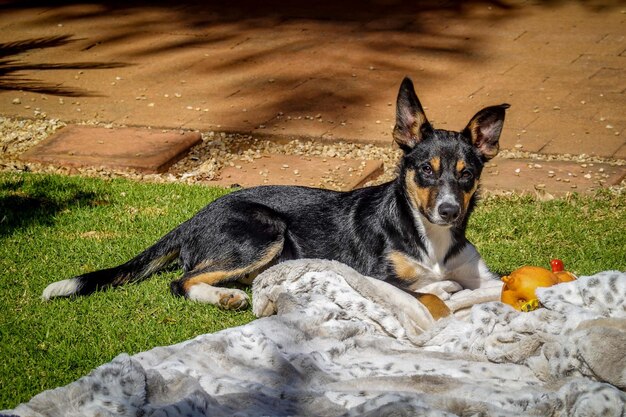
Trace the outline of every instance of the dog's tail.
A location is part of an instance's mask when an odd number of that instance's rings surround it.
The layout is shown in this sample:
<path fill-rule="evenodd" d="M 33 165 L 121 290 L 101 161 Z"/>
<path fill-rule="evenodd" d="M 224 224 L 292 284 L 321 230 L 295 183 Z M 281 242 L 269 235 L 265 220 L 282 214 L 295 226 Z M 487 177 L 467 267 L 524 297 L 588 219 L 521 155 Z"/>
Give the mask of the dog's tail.
<path fill-rule="evenodd" d="M 90 294 L 101 289 L 119 286 L 127 283 L 140 281 L 161 270 L 178 258 L 180 251 L 180 246 L 177 235 L 178 229 L 175 229 L 162 238 L 152 246 L 124 264 L 111 268 L 94 271 L 68 279 L 52 283 L 46 287 L 41 297 L 45 300 L 57 297 L 66 297 Z"/>

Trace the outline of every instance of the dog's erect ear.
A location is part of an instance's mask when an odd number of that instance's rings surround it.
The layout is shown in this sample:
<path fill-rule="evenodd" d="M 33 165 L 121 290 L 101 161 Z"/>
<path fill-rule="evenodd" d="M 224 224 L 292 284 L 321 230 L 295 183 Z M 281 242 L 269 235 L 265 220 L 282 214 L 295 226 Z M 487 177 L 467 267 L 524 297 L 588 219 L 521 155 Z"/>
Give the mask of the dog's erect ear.
<path fill-rule="evenodd" d="M 502 105 L 488 107 L 481 110 L 472 118 L 462 133 L 466 137 L 471 140 L 471 142 L 479 151 L 486 160 L 495 157 L 499 150 L 499 140 L 505 117 L 505 110 L 509 108 L 510 104 L 500 104 Z"/>
<path fill-rule="evenodd" d="M 413 147 L 423 139 L 425 135 L 432 131 L 432 127 L 426 117 L 423 109 L 415 93 L 413 84 L 410 78 L 405 77 L 400 87 L 397 99 L 396 110 L 396 123 L 393 132 L 393 137 L 396 142 L 405 152 L 409 152 Z"/>

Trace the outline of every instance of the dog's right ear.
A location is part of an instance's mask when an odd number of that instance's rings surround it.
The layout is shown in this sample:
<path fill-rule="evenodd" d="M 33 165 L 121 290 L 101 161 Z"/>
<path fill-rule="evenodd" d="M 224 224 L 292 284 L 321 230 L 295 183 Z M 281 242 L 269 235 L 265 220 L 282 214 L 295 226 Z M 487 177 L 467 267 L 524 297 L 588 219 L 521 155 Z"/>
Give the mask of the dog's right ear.
<path fill-rule="evenodd" d="M 410 78 L 405 77 L 400 87 L 397 99 L 396 108 L 396 123 L 393 132 L 393 137 L 396 142 L 404 152 L 409 152 L 418 143 L 423 140 L 426 135 L 430 133 L 433 129 L 426 117 L 423 109 L 414 90 L 414 86 Z"/>

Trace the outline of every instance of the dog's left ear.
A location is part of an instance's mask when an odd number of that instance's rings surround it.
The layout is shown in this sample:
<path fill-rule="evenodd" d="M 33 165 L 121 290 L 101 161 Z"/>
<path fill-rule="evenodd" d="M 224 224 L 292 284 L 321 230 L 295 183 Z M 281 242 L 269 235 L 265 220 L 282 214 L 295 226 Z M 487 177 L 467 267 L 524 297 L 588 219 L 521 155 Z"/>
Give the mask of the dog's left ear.
<path fill-rule="evenodd" d="M 396 106 L 396 123 L 393 132 L 393 138 L 403 151 L 408 153 L 412 149 L 430 133 L 433 129 L 427 119 L 421 104 L 415 92 L 413 83 L 410 78 L 405 77 L 399 89 Z"/>
<path fill-rule="evenodd" d="M 505 117 L 505 110 L 509 108 L 510 104 L 500 104 L 502 105 L 488 107 L 481 110 L 472 118 L 462 133 L 466 137 L 471 140 L 471 142 L 479 151 L 486 160 L 495 157 L 499 150 L 499 141 Z"/>

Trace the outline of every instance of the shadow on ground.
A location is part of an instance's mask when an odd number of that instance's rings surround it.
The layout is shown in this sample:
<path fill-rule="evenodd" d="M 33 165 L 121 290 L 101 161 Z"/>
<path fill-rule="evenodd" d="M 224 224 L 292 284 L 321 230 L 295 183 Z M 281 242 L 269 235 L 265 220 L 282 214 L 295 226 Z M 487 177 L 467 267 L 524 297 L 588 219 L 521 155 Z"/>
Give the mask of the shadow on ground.
<path fill-rule="evenodd" d="M 480 25 L 489 27 L 504 19 L 513 19 L 523 13 L 526 2 L 498 0 L 418 0 L 320 1 L 272 0 L 265 2 L 249 0 L 217 1 L 182 0 L 178 2 L 134 0 L 122 1 L 9 1 L 0 4 L 0 13 L 34 11 L 25 24 L 18 24 L 26 30 L 65 27 L 82 28 L 75 33 L 90 33 L 89 37 L 75 38 L 66 35 L 45 39 L 33 39 L 0 45 L 4 55 L 14 56 L 24 51 L 72 44 L 71 51 L 79 59 L 86 58 L 89 62 L 63 64 L 29 63 L 8 59 L 0 62 L 0 88 L 72 96 L 105 95 L 110 88 L 101 85 L 98 92 L 72 87 L 71 79 L 64 85 L 38 82 L 32 72 L 38 70 L 77 69 L 88 71 L 124 66 L 123 62 L 136 64 L 139 69 L 128 79 L 138 86 L 153 86 L 161 79 L 196 80 L 186 84 L 197 96 L 220 102 L 222 108 L 233 109 L 221 113 L 203 103 L 188 103 L 189 108 L 205 108 L 220 123 L 229 126 L 228 117 L 245 130 L 286 112 L 305 114 L 322 109 L 324 113 L 347 119 L 354 104 L 385 100 L 394 95 L 402 75 L 418 73 L 424 86 L 443 78 L 454 76 L 447 63 L 468 63 L 481 62 L 486 41 L 481 35 L 469 35 L 466 27 Z M 623 2 L 578 0 L 589 9 L 613 7 Z M 536 1 L 539 7 L 559 6 L 564 0 Z M 256 106 L 253 116 L 241 116 L 242 109 L 250 110 L 251 103 Z M 105 62 L 93 61 L 93 56 L 106 57 Z M 377 90 L 378 97 L 371 97 L 372 90 Z M 357 77 L 358 83 L 345 82 Z M 305 89 L 299 88 L 303 83 L 309 83 Z"/>
<path fill-rule="evenodd" d="M 84 89 L 41 82 L 36 79 L 30 78 L 24 74 L 30 71 L 63 70 L 73 69 L 86 70 L 117 68 L 129 65 L 124 63 L 86 62 L 60 63 L 30 63 L 17 59 L 9 58 L 37 49 L 52 48 L 64 45 L 72 42 L 71 35 L 49 37 L 28 39 L 5 43 L 0 43 L 0 90 L 16 90 L 70 97 L 89 96 L 98 96 L 99 94 Z"/>
<path fill-rule="evenodd" d="M 91 206 L 99 204 L 96 194 L 91 191 L 85 191 L 75 184 L 64 184 L 63 189 L 59 191 L 59 183 L 54 181 L 51 177 L 34 177 L 26 181 L 20 177 L 0 180 L 0 238 L 11 235 L 16 230 L 26 228 L 32 225 L 52 225 L 55 221 L 55 217 L 62 211 L 73 206 Z"/>
<path fill-rule="evenodd" d="M 65 85 L 38 82 L 32 72 L 68 69 L 92 70 L 125 66 L 119 62 L 32 63 L 10 58 L 40 48 L 53 48 L 80 41 L 74 48 L 81 52 L 97 52 L 103 49 L 124 45 L 117 61 L 148 61 L 153 57 L 188 48 L 245 49 L 233 58 L 220 59 L 219 53 L 211 62 L 198 65 L 197 72 L 236 72 L 243 67 L 260 69 L 267 66 L 280 72 L 280 66 L 315 58 L 322 44 L 332 43 L 335 55 L 330 67 L 311 69 L 296 79 L 281 79 L 287 92 L 304 80 L 352 72 L 354 68 L 382 67 L 387 70 L 407 71 L 414 67 L 413 63 L 405 63 L 394 60 L 394 52 L 407 49 L 424 54 L 453 56 L 462 59 L 476 59 L 480 54 L 476 47 L 479 40 L 469 40 L 445 27 L 437 27 L 437 18 L 448 16 L 489 20 L 505 18 L 515 8 L 499 0 L 475 1 L 378 0 L 367 2 L 352 0 L 342 2 L 327 0 L 311 3 L 292 0 L 263 2 L 239 0 L 229 2 L 184 0 L 180 2 L 130 0 L 126 1 L 98 1 L 87 4 L 79 1 L 8 1 L 0 5 L 0 11 L 38 9 L 27 25 L 34 27 L 55 27 L 61 21 L 64 25 L 106 22 L 96 36 L 89 39 L 72 39 L 71 35 L 21 40 L 0 45 L 0 90 L 19 90 L 63 96 L 93 96 L 101 93 Z M 474 4 L 487 4 L 497 12 L 478 17 L 466 13 Z M 141 43 L 146 34 L 181 34 L 175 39 L 164 37 L 162 42 Z M 341 103 L 348 104 L 342 95 L 332 91 Z M 154 79 L 165 75 L 155 71 Z M 293 98 L 311 100 L 319 97 Z M 78 58 L 89 55 L 77 53 Z M 239 94 L 235 85 L 233 95 Z"/>

